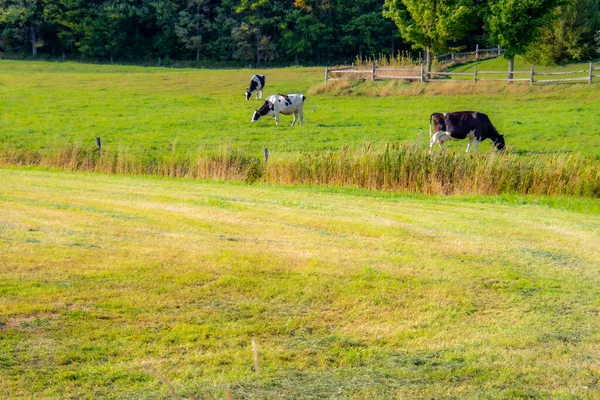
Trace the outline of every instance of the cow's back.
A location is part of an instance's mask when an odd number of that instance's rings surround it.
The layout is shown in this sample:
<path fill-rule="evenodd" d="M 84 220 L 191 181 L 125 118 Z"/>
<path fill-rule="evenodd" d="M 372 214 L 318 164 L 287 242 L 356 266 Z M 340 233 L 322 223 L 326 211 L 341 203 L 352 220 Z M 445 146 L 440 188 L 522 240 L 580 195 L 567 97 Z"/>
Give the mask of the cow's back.
<path fill-rule="evenodd" d="M 275 98 L 274 102 L 275 106 L 280 112 L 284 113 L 292 113 L 301 110 L 303 106 L 304 100 L 304 96 L 301 94 L 290 94 L 286 95 L 278 95 L 270 96 Z"/>

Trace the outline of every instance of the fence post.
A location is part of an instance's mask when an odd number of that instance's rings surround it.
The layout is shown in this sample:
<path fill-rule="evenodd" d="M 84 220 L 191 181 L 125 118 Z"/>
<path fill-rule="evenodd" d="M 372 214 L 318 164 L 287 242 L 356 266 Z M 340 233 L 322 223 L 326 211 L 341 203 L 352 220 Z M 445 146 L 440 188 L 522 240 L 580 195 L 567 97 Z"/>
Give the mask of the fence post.
<path fill-rule="evenodd" d="M 478 70 L 476 65 L 474 68 L 474 86 L 477 82 L 477 78 Z"/>
<path fill-rule="evenodd" d="M 421 61 L 420 68 L 420 78 L 421 82 L 425 82 L 424 73 L 424 65 Z"/>
<path fill-rule="evenodd" d="M 372 81 L 375 82 L 375 63 L 372 63 Z"/>
<path fill-rule="evenodd" d="M 589 73 L 589 77 L 588 82 L 591 86 L 592 83 L 593 77 L 593 70 L 594 70 L 593 66 L 593 62 L 590 62 Z"/>
<path fill-rule="evenodd" d="M 534 82 L 534 77 L 535 73 L 534 71 L 534 67 L 533 63 L 531 69 L 530 82 L 530 86 L 533 86 Z"/>
<path fill-rule="evenodd" d="M 100 137 L 96 137 L 96 144 L 98 148 L 98 153 L 101 154 L 102 150 L 101 139 Z"/>
<path fill-rule="evenodd" d="M 326 65 L 325 72 L 325 83 L 329 82 L 328 81 L 328 68 Z"/>
<path fill-rule="evenodd" d="M 476 44 L 475 57 L 477 59 L 479 59 L 479 44 Z"/>
<path fill-rule="evenodd" d="M 455 53 L 451 52 L 451 62 L 455 61 L 454 60 L 454 54 Z"/>
<path fill-rule="evenodd" d="M 501 56 L 501 48 L 502 47 L 498 46 L 498 50 L 497 55 L 500 56 Z"/>
<path fill-rule="evenodd" d="M 267 162 L 269 157 L 269 153 L 268 148 L 264 148 L 264 160 L 266 164 Z"/>

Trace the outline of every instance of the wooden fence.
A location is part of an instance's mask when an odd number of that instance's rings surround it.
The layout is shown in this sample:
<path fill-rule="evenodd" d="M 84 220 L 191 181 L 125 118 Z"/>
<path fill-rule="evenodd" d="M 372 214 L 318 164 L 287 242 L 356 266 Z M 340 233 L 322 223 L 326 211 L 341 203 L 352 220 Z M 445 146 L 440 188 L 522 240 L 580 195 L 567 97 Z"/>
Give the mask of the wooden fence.
<path fill-rule="evenodd" d="M 423 63 L 417 68 L 401 68 L 385 67 L 381 68 L 372 63 L 371 69 L 359 69 L 352 67 L 342 67 L 333 69 L 325 68 L 325 83 L 332 80 L 337 80 L 346 75 L 354 76 L 373 81 L 391 79 L 397 79 L 420 82 L 448 82 L 467 81 L 471 80 L 474 84 L 483 81 L 528 82 L 531 86 L 535 83 L 582 82 L 587 82 L 591 85 L 594 77 L 599 77 L 593 74 L 600 69 L 590 62 L 588 70 L 556 72 L 536 72 L 533 65 L 529 71 L 510 71 L 510 63 L 508 72 L 494 71 L 479 71 L 476 65 L 473 72 L 435 72 L 425 73 Z M 543 79 L 535 79 L 542 76 L 547 77 Z M 506 78 L 498 77 L 507 74 Z"/>
<path fill-rule="evenodd" d="M 479 45 L 476 45 L 475 51 L 469 52 L 452 52 L 436 55 L 435 59 L 437 60 L 438 64 L 460 63 L 479 60 L 484 59 L 500 57 L 505 52 L 499 45 L 497 48 L 483 49 L 479 49 Z"/>

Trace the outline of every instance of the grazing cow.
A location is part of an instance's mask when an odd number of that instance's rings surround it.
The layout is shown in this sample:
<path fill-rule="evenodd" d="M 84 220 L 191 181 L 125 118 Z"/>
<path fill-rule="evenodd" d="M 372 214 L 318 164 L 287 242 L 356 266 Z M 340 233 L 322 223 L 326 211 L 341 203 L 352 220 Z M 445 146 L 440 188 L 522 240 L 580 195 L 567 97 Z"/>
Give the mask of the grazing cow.
<path fill-rule="evenodd" d="M 440 147 L 448 140 L 459 140 L 467 138 L 468 140 L 467 153 L 469 151 L 473 142 L 475 142 L 475 152 L 478 152 L 478 144 L 487 139 L 492 140 L 497 150 L 503 151 L 505 147 L 504 135 L 500 135 L 489 119 L 487 115 L 479 112 L 465 111 L 467 112 L 437 113 L 433 113 L 430 117 L 430 153 L 435 143 L 439 143 Z"/>
<path fill-rule="evenodd" d="M 248 101 L 251 97 L 252 93 L 256 91 L 257 92 L 256 99 L 262 98 L 263 90 L 265 86 L 266 81 L 266 77 L 263 75 L 253 75 L 250 81 L 249 88 L 247 88 L 245 95 Z"/>
<path fill-rule="evenodd" d="M 275 117 L 276 125 L 279 125 L 279 114 L 290 115 L 294 116 L 291 126 L 295 125 L 298 115 L 300 120 L 300 126 L 302 126 L 303 120 L 303 105 L 306 98 L 303 94 L 291 94 L 285 95 L 280 94 L 274 95 L 268 97 L 262 107 L 255 111 L 250 122 L 255 122 L 259 121 L 261 117 L 267 115 Z"/>

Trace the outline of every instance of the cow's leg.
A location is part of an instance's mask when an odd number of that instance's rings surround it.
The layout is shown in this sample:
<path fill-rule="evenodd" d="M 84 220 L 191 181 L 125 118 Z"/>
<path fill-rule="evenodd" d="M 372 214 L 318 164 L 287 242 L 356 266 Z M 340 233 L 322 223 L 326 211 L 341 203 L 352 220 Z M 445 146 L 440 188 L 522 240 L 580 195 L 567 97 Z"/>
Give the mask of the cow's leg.
<path fill-rule="evenodd" d="M 476 130 L 472 130 L 467 134 L 468 144 L 466 152 L 468 153 L 470 150 L 474 140 L 476 140 L 475 131 Z"/>
<path fill-rule="evenodd" d="M 303 111 L 301 108 L 299 111 L 300 122 L 300 126 L 304 125 L 303 124 Z"/>
<path fill-rule="evenodd" d="M 477 154 L 478 152 L 478 146 L 480 142 L 476 137 L 474 141 L 475 144 L 474 149 L 474 153 Z"/>
<path fill-rule="evenodd" d="M 473 142 L 474 138 L 473 138 L 470 136 L 467 137 L 468 141 L 468 145 L 467 148 L 466 153 L 469 153 L 471 146 Z"/>
<path fill-rule="evenodd" d="M 297 119 L 297 114 L 299 113 L 295 112 L 294 112 L 293 116 L 293 120 L 291 126 L 292 128 L 295 124 Z"/>
<path fill-rule="evenodd" d="M 433 135 L 430 141 L 430 153 L 432 152 L 432 148 L 437 142 L 441 148 L 443 144 L 443 143 L 448 140 L 448 136 L 446 132 L 442 131 L 439 131 L 434 134 Z"/>
<path fill-rule="evenodd" d="M 275 112 L 275 118 L 276 124 L 278 127 L 279 123 L 279 112 Z"/>

